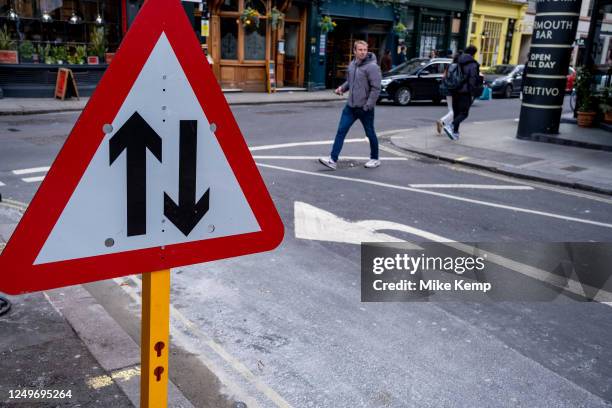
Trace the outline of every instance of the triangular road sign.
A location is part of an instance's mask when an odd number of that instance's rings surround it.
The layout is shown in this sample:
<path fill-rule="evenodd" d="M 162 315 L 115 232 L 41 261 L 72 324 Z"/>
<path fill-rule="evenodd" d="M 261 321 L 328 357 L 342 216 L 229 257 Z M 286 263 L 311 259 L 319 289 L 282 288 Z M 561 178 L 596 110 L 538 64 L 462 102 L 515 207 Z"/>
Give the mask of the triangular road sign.
<path fill-rule="evenodd" d="M 98 86 L 0 257 L 0 291 L 11 294 L 41 290 L 270 250 L 279 244 L 283 236 L 283 225 L 244 140 L 179 1 L 175 0 L 147 0 Z"/>

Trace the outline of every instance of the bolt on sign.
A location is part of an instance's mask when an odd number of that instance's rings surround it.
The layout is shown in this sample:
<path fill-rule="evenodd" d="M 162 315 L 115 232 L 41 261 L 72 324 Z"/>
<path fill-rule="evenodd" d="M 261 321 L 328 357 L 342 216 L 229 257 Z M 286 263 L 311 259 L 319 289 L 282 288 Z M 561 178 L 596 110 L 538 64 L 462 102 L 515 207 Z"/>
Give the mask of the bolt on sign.
<path fill-rule="evenodd" d="M 113 61 L 81 115 L 21 221 L 0 257 L 0 292 L 15 294 L 47 289 L 271 250 L 279 244 L 283 236 L 283 225 L 240 131 L 179 1 L 148 0 L 124 40 Z"/>

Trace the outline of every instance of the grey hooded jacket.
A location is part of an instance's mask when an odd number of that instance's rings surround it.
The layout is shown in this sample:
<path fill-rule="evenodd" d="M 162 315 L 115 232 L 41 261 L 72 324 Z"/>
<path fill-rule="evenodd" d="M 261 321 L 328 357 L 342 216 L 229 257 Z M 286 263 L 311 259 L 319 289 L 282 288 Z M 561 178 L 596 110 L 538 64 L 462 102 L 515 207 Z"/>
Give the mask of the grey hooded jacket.
<path fill-rule="evenodd" d="M 346 82 L 341 85 L 342 92 L 350 91 L 347 103 L 350 107 L 360 107 L 367 111 L 374 108 L 381 90 L 381 70 L 373 53 L 369 52 L 363 60 L 359 61 L 355 59 L 351 62 L 348 68 L 348 77 Z"/>

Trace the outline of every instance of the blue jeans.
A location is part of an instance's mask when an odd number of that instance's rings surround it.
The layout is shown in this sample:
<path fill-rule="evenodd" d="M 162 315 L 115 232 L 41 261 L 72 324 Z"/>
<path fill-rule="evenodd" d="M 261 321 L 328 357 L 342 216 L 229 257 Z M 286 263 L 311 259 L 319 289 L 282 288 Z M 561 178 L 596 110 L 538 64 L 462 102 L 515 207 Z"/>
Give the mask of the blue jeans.
<path fill-rule="evenodd" d="M 370 110 L 366 111 L 358 107 L 351 107 L 346 105 L 343 110 L 341 116 L 340 121 L 331 154 L 332 160 L 337 161 L 347 133 L 355 121 L 359 119 L 363 126 L 370 143 L 370 158 L 378 160 L 379 156 L 378 141 L 374 127 L 374 107 Z"/>

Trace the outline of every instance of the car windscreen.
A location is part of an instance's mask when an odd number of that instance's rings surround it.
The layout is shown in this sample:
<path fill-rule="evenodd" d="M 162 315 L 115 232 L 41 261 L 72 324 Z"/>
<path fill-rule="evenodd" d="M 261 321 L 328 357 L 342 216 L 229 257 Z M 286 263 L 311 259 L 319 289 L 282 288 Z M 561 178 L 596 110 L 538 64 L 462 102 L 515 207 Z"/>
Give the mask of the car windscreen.
<path fill-rule="evenodd" d="M 391 69 L 388 73 L 392 75 L 395 74 L 395 75 L 400 74 L 413 75 L 417 73 L 420 69 L 426 65 L 429 60 L 427 59 L 412 59 Z"/>
<path fill-rule="evenodd" d="M 507 75 L 511 73 L 515 67 L 515 65 L 498 65 L 485 69 L 487 70 L 483 70 L 483 73 L 487 74 L 502 75 Z"/>

